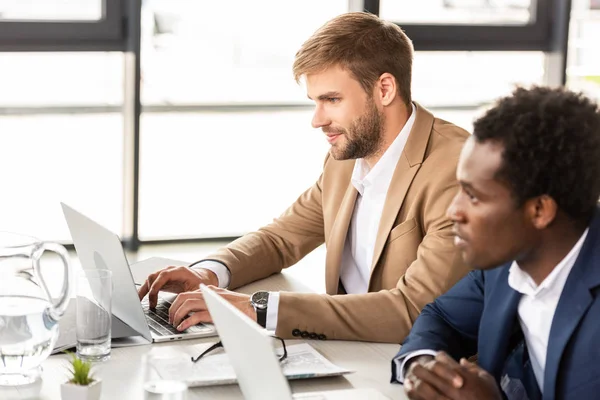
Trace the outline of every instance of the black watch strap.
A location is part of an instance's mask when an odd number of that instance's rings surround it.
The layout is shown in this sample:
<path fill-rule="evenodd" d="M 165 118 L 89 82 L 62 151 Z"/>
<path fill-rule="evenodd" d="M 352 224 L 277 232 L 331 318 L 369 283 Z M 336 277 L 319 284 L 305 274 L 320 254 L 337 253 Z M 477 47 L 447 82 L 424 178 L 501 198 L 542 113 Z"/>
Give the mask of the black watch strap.
<path fill-rule="evenodd" d="M 263 309 L 255 308 L 257 315 L 257 320 L 258 324 L 262 326 L 264 328 L 266 328 L 266 324 L 267 310 L 266 308 Z"/>

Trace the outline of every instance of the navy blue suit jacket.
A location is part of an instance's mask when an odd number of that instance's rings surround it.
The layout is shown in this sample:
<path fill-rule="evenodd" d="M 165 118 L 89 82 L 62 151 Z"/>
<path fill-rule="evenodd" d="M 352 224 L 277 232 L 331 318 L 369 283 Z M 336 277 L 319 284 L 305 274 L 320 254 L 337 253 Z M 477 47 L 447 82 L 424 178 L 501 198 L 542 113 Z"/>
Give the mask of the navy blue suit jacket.
<path fill-rule="evenodd" d="M 456 359 L 471 356 L 478 352 L 478 364 L 493 375 L 498 383 L 508 378 L 522 383 L 529 400 L 600 399 L 600 212 L 597 211 L 579 255 L 568 277 L 557 306 L 552 323 L 549 338 L 542 396 L 532 371 L 518 320 L 517 308 L 521 295 L 508 285 L 510 263 L 489 271 L 473 271 L 446 293 L 425 307 L 402 346 L 398 356 L 422 349 L 444 350 Z M 396 378 L 395 362 L 392 362 L 392 381 Z"/>

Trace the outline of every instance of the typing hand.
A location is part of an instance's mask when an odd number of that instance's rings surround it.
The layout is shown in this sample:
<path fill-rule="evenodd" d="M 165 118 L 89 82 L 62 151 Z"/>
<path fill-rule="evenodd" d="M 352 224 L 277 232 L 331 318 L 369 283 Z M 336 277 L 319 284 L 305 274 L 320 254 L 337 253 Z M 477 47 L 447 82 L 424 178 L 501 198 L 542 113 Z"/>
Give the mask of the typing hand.
<path fill-rule="evenodd" d="M 179 293 L 191 291 L 199 289 L 201 283 L 208 285 L 218 285 L 218 279 L 214 272 L 204 269 L 192 269 L 188 267 L 181 267 L 171 266 L 149 275 L 143 285 L 139 288 L 138 293 L 140 301 L 148 294 L 149 307 L 152 308 L 156 307 L 159 291 L 165 291 L 173 293 Z"/>
<path fill-rule="evenodd" d="M 173 302 L 169 310 L 169 321 L 177 330 L 182 331 L 198 323 L 210 323 L 212 320 L 207 309 L 201 290 L 200 289 L 190 292 L 180 293 Z M 250 301 L 250 296 L 245 294 L 235 292 L 212 286 L 208 286 L 253 320 L 257 320 L 256 312 Z M 188 317 L 191 312 L 193 314 Z"/>
<path fill-rule="evenodd" d="M 502 399 L 499 389 L 493 377 L 480 367 L 463 359 L 459 364 L 444 352 L 440 352 L 434 359 L 424 363 L 416 362 L 411 365 L 405 378 L 404 385 L 405 391 L 409 399 L 430 400 L 428 399 L 453 400 L 493 400 Z"/>

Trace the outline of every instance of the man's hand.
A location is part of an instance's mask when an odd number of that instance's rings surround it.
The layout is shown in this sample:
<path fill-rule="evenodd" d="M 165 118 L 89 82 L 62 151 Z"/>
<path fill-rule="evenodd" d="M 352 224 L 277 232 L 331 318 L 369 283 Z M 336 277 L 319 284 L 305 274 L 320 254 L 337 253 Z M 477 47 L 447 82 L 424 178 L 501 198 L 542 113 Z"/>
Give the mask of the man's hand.
<path fill-rule="evenodd" d="M 493 377 L 480 367 L 463 359 L 458 363 L 445 353 L 441 352 L 433 359 L 426 362 L 412 362 L 405 378 L 404 385 L 405 391 L 409 399 L 422 400 L 493 400 L 502 399 L 499 389 Z"/>
<path fill-rule="evenodd" d="M 214 272 L 204 269 L 194 269 L 187 267 L 178 267 L 170 266 L 166 268 L 149 275 L 143 285 L 139 288 L 138 293 L 140 301 L 148 294 L 149 306 L 152 308 L 156 307 L 159 291 L 165 291 L 173 293 L 179 293 L 193 291 L 198 289 L 201 283 L 208 285 L 218 286 L 218 278 Z"/>
<path fill-rule="evenodd" d="M 177 330 L 182 331 L 198 323 L 211 323 L 212 319 L 208 312 L 201 290 L 183 293 L 179 294 L 169 309 L 169 321 Z M 257 320 L 256 312 L 250 301 L 250 295 L 243 294 L 212 286 L 208 286 L 222 297 L 228 301 L 238 309 L 255 321 Z M 191 312 L 193 314 L 188 317 Z"/>

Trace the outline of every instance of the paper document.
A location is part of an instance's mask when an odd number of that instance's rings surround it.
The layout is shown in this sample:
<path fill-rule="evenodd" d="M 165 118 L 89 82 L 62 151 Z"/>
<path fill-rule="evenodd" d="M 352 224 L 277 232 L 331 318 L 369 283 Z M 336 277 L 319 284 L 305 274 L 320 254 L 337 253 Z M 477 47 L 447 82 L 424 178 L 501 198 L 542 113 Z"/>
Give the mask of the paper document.
<path fill-rule="evenodd" d="M 184 381 L 191 387 L 217 385 L 233 384 L 237 382 L 235 372 L 229 361 L 227 354 L 223 350 L 219 350 L 215 353 L 206 355 L 196 363 L 192 362 L 188 354 L 161 358 L 156 367 L 158 373 L 163 379 L 170 380 L 170 379 Z M 304 343 L 287 346 L 288 357 L 281 363 L 284 374 L 289 380 L 343 375 L 354 372 L 334 365 L 308 344 Z"/>

